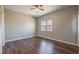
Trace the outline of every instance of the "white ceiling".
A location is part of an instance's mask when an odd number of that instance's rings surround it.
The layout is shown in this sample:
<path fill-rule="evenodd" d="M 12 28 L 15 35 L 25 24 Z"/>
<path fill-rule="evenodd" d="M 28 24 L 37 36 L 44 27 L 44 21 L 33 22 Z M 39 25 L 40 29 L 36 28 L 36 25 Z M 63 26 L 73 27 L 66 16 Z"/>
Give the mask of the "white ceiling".
<path fill-rule="evenodd" d="M 48 13 L 53 12 L 60 9 L 65 8 L 70 6 L 67 5 L 45 5 L 43 6 L 44 10 L 45 11 L 39 12 L 38 13 L 32 10 L 31 9 L 32 5 L 5 5 L 4 7 L 7 9 L 18 12 L 32 16 L 37 17 L 44 15 Z"/>

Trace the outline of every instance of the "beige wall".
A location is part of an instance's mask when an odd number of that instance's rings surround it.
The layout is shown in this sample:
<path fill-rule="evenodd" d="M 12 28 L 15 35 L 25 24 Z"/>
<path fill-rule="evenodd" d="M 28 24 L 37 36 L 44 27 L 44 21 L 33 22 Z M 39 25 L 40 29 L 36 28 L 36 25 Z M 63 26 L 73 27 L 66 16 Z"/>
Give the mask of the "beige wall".
<path fill-rule="evenodd" d="M 37 23 L 37 34 L 41 36 L 53 38 L 60 40 L 69 42 L 74 43 L 76 44 L 77 42 L 77 7 L 75 6 L 73 7 L 72 7 L 60 10 L 54 12 L 43 16 L 38 18 Z M 47 20 L 52 19 L 53 23 L 53 24 L 52 28 L 53 26 L 52 30 L 54 31 L 50 32 L 44 32 L 40 31 L 40 21 L 43 20 L 45 19 L 49 19 Z"/>
<path fill-rule="evenodd" d="M 33 17 L 22 14 L 12 11 L 8 10 L 5 9 L 5 41 L 16 39 L 21 38 L 33 36 L 35 35 L 35 18 L 33 18 Z"/>

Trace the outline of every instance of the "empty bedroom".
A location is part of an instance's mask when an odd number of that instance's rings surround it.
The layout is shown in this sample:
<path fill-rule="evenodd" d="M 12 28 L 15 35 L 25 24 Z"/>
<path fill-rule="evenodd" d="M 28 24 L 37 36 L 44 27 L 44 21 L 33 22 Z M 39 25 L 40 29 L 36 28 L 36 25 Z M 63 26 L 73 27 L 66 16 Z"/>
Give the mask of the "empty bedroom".
<path fill-rule="evenodd" d="M 79 40 L 78 36 L 79 32 L 78 26 L 79 18 L 78 20 L 79 15 L 78 10 L 79 12 L 79 6 L 75 5 L 3 5 L 2 8 L 3 14 L 5 14 L 0 17 L 4 16 L 3 17 L 3 19 L 2 23 L 4 23 L 3 30 L 2 32 L 4 33 L 2 37 L 3 37 L 2 44 L 1 42 L 2 46 L 2 53 L 5 54 L 78 54 L 79 52 Z M 0 32 L 1 30 L 2 26 L 0 22 Z M 1 19 L 0 21 L 1 22 Z"/>

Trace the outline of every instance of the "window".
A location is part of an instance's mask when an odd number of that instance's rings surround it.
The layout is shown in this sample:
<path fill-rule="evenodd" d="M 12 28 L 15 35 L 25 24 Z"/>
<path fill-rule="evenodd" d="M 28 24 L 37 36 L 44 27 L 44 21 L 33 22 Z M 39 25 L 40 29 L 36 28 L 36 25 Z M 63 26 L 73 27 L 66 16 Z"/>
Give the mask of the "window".
<path fill-rule="evenodd" d="M 52 31 L 52 20 L 42 20 L 41 23 L 41 31 Z"/>
<path fill-rule="evenodd" d="M 47 20 L 47 31 L 52 31 L 52 20 Z"/>
<path fill-rule="evenodd" d="M 46 31 L 46 20 L 42 20 L 41 23 L 41 31 Z"/>

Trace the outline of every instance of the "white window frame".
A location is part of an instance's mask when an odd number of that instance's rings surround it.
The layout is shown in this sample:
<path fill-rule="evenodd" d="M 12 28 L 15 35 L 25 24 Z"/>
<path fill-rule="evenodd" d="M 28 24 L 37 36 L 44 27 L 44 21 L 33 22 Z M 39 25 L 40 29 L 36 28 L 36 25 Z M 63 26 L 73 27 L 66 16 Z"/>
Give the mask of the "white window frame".
<path fill-rule="evenodd" d="M 47 32 L 52 32 L 52 26 L 53 24 L 52 24 L 53 22 L 52 22 L 52 19 L 49 19 L 49 20 L 42 20 L 40 24 L 41 24 L 41 31 L 45 31 L 46 32 L 47 31 Z M 51 28 L 49 29 L 49 28 Z M 44 22 L 45 22 L 45 23 Z M 44 24 L 43 23 L 44 23 Z M 50 27 L 49 27 L 50 26 Z"/>

